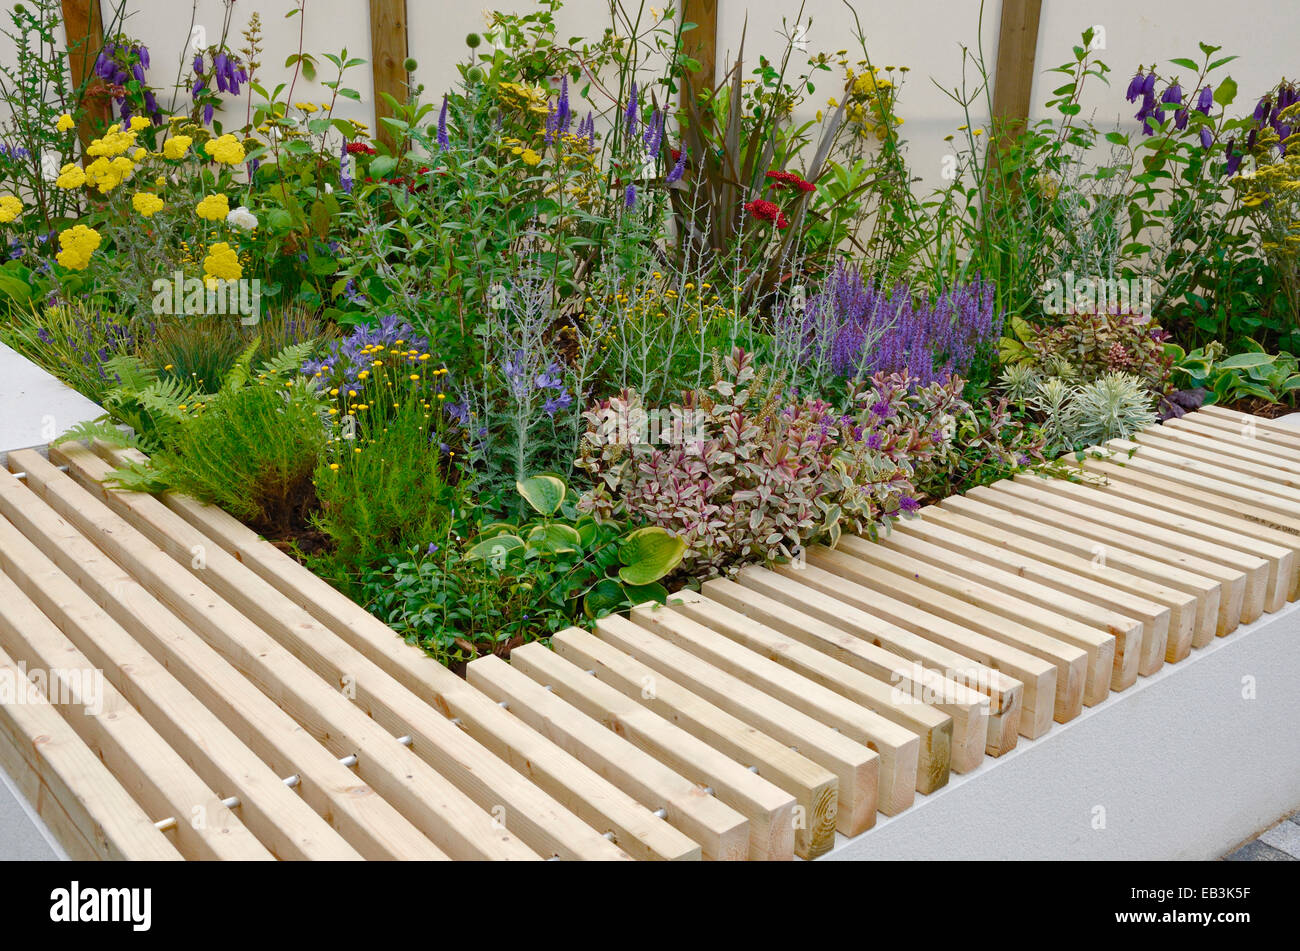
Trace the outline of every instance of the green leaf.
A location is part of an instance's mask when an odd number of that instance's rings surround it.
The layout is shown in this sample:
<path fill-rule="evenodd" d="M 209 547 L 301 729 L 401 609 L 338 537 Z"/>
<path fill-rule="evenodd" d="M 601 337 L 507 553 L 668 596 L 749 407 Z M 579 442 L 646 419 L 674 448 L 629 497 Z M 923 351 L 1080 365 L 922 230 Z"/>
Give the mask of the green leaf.
<path fill-rule="evenodd" d="M 555 476 L 539 475 L 515 484 L 519 493 L 535 511 L 544 516 L 549 516 L 558 510 L 566 495 L 566 486 L 563 480 Z"/>
<path fill-rule="evenodd" d="M 623 565 L 618 574 L 625 583 L 633 585 L 645 585 L 657 581 L 678 566 L 685 551 L 685 542 L 662 528 L 652 526 L 635 530 L 626 536 L 619 548 L 619 557 Z"/>
<path fill-rule="evenodd" d="M 599 581 L 588 590 L 584 598 L 583 609 L 586 616 L 590 619 L 597 619 L 619 609 L 625 605 L 626 599 L 623 586 L 613 579 L 607 578 Z"/>
<path fill-rule="evenodd" d="M 552 554 L 561 554 L 578 550 L 582 543 L 580 535 L 572 526 L 561 523 L 550 523 L 534 527 L 529 534 L 525 545 L 531 551 Z"/>
<path fill-rule="evenodd" d="M 512 551 L 523 549 L 525 544 L 523 540 L 515 535 L 498 535 L 487 539 L 480 540 L 466 550 L 465 555 L 466 560 L 481 560 L 494 561 L 506 558 Z"/>
<path fill-rule="evenodd" d="M 1227 76 L 1214 93 L 1214 101 L 1221 106 L 1225 107 L 1231 104 L 1235 100 L 1238 90 L 1238 84 L 1233 80 L 1231 76 Z"/>
<path fill-rule="evenodd" d="M 666 603 L 668 596 L 668 591 L 663 585 L 655 583 L 646 585 L 623 585 L 623 589 L 627 602 L 633 606 L 653 602 L 661 604 Z"/>
<path fill-rule="evenodd" d="M 1171 64 L 1192 70 L 1199 70 L 1199 65 L 1194 61 L 1189 58 L 1183 58 L 1175 58 L 1170 60 Z"/>
<path fill-rule="evenodd" d="M 1247 369 L 1262 366 L 1273 363 L 1276 358 L 1274 356 L 1262 353 L 1241 353 L 1229 357 L 1218 364 L 1219 368 L 1227 370 L 1234 369 Z"/>

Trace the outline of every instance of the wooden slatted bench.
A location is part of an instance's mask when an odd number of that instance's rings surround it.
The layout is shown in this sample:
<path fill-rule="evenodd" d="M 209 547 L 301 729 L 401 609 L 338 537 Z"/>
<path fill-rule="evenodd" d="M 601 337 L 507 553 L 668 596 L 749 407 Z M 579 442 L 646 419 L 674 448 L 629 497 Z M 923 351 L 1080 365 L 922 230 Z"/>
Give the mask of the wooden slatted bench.
<path fill-rule="evenodd" d="M 483 657 L 460 679 L 289 557 L 220 510 L 171 493 L 158 498 L 105 488 L 104 477 L 133 454 L 76 445 L 11 453 L 0 479 L 0 714 L 0 762 L 72 857 L 109 859 L 784 859 L 825 855 L 839 834 L 855 837 L 1016 748 L 1019 737 L 1051 739 L 1052 729 L 1300 596 L 1300 431 L 1212 407 L 1072 458 L 1079 482 L 1025 474 L 939 502 L 876 540 L 852 537 L 775 568 L 751 567 L 670 598 L 516 650 L 510 662 Z"/>

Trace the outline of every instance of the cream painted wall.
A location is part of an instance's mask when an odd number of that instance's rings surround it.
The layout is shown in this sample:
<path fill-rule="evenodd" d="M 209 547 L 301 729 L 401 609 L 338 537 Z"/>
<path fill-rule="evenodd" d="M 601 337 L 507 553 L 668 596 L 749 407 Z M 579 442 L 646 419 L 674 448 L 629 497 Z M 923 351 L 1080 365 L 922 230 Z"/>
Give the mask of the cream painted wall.
<path fill-rule="evenodd" d="M 1101 56 L 1114 70 L 1111 88 L 1095 87 L 1084 105 L 1099 123 L 1121 122 L 1135 130 L 1134 108 L 1123 99 L 1123 90 L 1136 64 L 1158 62 L 1167 71 L 1170 57 L 1196 54 L 1200 38 L 1243 56 L 1227 68 L 1242 87 L 1238 106 L 1248 111 L 1259 94 L 1286 72 L 1295 73 L 1293 37 L 1300 34 L 1300 0 L 1245 0 L 1228 17 L 1214 0 L 1095 0 L 1085 5 L 1069 0 L 1044 0 L 1034 95 L 1036 110 L 1055 83 L 1045 69 L 1070 58 L 1070 48 L 1087 25 L 1104 27 L 1106 49 Z M 979 0 L 912 0 L 908 3 L 852 0 L 867 34 L 868 49 L 875 64 L 911 67 L 900 104 L 911 161 L 925 191 L 940 182 L 943 158 L 951 148 L 943 140 L 963 122 L 956 107 L 935 84 L 951 89 L 962 81 L 961 44 L 977 45 Z M 466 56 L 465 35 L 482 27 L 485 6 L 522 12 L 536 8 L 526 0 L 408 0 L 410 54 L 420 63 L 417 75 L 431 101 L 456 80 L 455 64 Z M 191 18 L 213 38 L 219 32 L 224 8 L 222 0 L 126 0 L 126 32 L 147 43 L 153 55 L 152 81 L 163 86 L 174 82 L 177 64 L 188 44 Z M 774 57 L 781 48 L 781 17 L 795 18 L 797 0 L 719 0 L 719 61 L 733 62 L 745 28 L 746 60 L 752 64 L 760 51 Z M 346 47 L 351 55 L 369 59 L 368 0 L 307 0 L 303 47 L 319 55 Z M 268 84 L 290 79 L 283 60 L 298 47 L 299 19 L 284 19 L 292 0 L 237 0 L 232 25 L 233 47 L 244 45 L 239 35 L 253 9 L 261 13 L 267 53 L 263 58 L 263 78 Z M 847 49 L 856 61 L 852 19 L 842 0 L 806 0 L 805 13 L 813 21 L 805 36 L 809 51 Z M 610 22 L 609 0 L 570 0 L 559 15 L 561 38 L 599 35 Z M 346 83 L 361 92 L 362 103 L 342 102 L 338 112 L 373 124 L 373 89 L 368 64 L 349 73 Z M 1001 0 L 987 0 L 982 33 L 986 62 L 995 63 Z M 300 78 L 293 98 L 321 101 L 329 92 Z M 818 85 L 818 104 L 831 94 L 835 84 L 827 74 Z M 227 108 L 227 124 L 240 124 L 245 106 Z M 0 37 L 0 60 L 12 61 L 12 44 Z M 118 0 L 101 0 L 107 14 Z"/>

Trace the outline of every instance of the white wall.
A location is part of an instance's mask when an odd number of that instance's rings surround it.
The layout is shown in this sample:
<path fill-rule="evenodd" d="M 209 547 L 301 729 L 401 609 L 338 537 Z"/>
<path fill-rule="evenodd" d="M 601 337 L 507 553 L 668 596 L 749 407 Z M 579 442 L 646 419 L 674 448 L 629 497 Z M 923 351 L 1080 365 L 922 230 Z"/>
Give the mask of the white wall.
<path fill-rule="evenodd" d="M 1249 112 L 1259 94 L 1286 72 L 1294 73 L 1293 37 L 1300 34 L 1300 3 L 1295 0 L 1255 0 L 1233 7 L 1230 17 L 1216 0 L 1096 0 L 1084 6 L 1072 0 L 1044 0 L 1034 94 L 1035 116 L 1058 78 L 1044 70 L 1067 60 L 1081 30 L 1094 23 L 1105 29 L 1106 50 L 1100 55 L 1113 69 L 1111 88 L 1095 87 L 1085 101 L 1086 111 L 1105 126 L 1118 121 L 1135 130 L 1134 108 L 1123 99 L 1124 88 L 1137 64 L 1158 62 L 1166 72 L 1171 56 L 1198 56 L 1197 40 L 1205 39 L 1243 57 L 1227 68 L 1241 86 L 1238 108 Z M 963 122 L 955 105 L 934 84 L 950 89 L 962 82 L 961 44 L 977 45 L 979 0 L 913 0 L 907 3 L 852 0 L 864 27 L 874 63 L 911 67 L 899 106 L 914 168 L 926 189 L 939 183 L 943 157 L 951 148 L 942 140 Z M 408 0 L 409 53 L 419 62 L 416 77 L 432 102 L 456 80 L 455 64 L 466 57 L 465 35 L 482 28 L 484 7 L 526 12 L 537 8 L 527 0 Z M 211 39 L 219 32 L 224 10 L 222 0 L 127 0 L 127 32 L 145 42 L 153 55 L 152 82 L 170 85 L 187 40 L 192 11 Z M 719 62 L 733 62 L 746 23 L 746 61 L 752 65 L 760 52 L 778 55 L 782 15 L 792 19 L 799 8 L 796 0 L 719 0 Z M 303 48 L 318 55 L 347 47 L 350 55 L 370 59 L 368 0 L 307 0 Z M 290 79 L 284 59 L 298 48 L 299 19 L 283 17 L 295 5 L 289 0 L 235 3 L 231 46 L 244 46 L 240 34 L 254 8 L 261 13 L 267 51 L 263 58 L 263 84 Z M 806 36 L 809 51 L 850 49 L 850 60 L 858 59 L 850 15 L 841 0 L 806 0 L 805 12 L 813 22 Z M 608 0 L 570 0 L 559 14 L 560 38 L 598 36 L 610 22 Z M 368 64 L 349 73 L 346 83 L 361 92 L 361 104 L 343 101 L 338 112 L 373 124 L 373 88 Z M 1001 0 L 987 0 L 982 33 L 986 63 L 995 65 Z M 300 79 L 293 99 L 322 100 L 328 91 Z M 824 73 L 811 112 L 834 92 L 835 82 Z M 12 60 L 11 44 L 0 38 L 0 60 Z M 244 108 L 228 110 L 227 124 L 239 124 Z M 100 0 L 107 15 L 118 0 Z"/>

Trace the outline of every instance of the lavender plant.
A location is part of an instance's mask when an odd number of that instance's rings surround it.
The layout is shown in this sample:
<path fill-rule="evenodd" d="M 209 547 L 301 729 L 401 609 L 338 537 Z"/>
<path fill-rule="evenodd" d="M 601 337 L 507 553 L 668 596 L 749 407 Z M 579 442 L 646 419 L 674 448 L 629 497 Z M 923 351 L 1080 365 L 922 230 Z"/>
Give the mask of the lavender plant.
<path fill-rule="evenodd" d="M 922 386 L 968 374 L 973 363 L 999 339 L 1003 318 L 995 309 L 993 286 L 980 280 L 933 295 L 899 284 L 889 291 L 868 280 L 855 268 L 841 263 L 832 271 L 820 291 L 800 309 L 797 299 L 784 301 L 774 316 L 775 348 L 779 364 L 797 371 L 808 381 L 821 385 L 833 377 L 856 379 L 879 373 L 907 372 L 911 379 Z"/>

